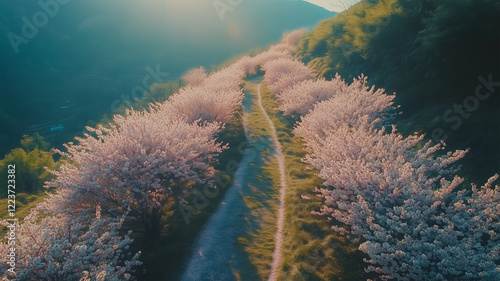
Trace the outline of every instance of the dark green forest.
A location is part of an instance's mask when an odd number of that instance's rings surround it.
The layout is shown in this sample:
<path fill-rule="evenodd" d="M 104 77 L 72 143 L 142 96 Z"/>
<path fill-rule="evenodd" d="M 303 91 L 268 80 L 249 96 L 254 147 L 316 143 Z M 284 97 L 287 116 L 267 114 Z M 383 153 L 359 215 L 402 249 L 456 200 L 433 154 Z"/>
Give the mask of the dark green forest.
<path fill-rule="evenodd" d="M 500 167 L 500 118 L 499 114 L 500 98 L 500 2 L 492 0 L 442 0 L 438 1 L 418 0 L 366 0 L 333 18 L 323 21 L 303 38 L 296 55 L 326 78 L 332 78 L 337 73 L 349 80 L 363 73 L 368 77 L 369 83 L 386 89 L 387 93 L 396 93 L 395 101 L 402 113 L 395 120 L 400 131 L 406 135 L 419 130 L 425 133 L 427 138 L 435 142 L 445 141 L 448 150 L 471 148 L 468 155 L 462 162 L 461 174 L 473 182 L 483 182 Z"/>

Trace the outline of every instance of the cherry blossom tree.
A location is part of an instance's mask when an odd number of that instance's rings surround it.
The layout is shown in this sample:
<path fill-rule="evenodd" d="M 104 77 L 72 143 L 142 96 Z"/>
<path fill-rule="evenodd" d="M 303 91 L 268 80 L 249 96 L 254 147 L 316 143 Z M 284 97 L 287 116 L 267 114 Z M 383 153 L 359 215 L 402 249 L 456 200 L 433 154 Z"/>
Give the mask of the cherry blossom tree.
<path fill-rule="evenodd" d="M 284 34 L 282 40 L 277 44 L 273 45 L 266 51 L 262 52 L 258 54 L 253 57 L 245 56 L 240 59 L 233 65 L 242 69 L 243 69 L 246 74 L 252 75 L 257 73 L 258 66 L 262 67 L 268 62 L 278 59 L 288 59 L 292 60 L 294 56 L 292 56 L 296 49 L 299 42 L 305 33 L 305 29 L 298 29 Z"/>
<path fill-rule="evenodd" d="M 381 126 L 386 125 L 390 122 L 396 113 L 397 106 L 392 105 L 395 95 L 387 95 L 384 89 L 377 89 L 376 91 L 374 86 L 370 87 L 367 84 L 367 78 L 362 75 L 357 79 L 355 78 L 349 86 L 337 75 L 332 81 L 320 82 L 334 88 L 331 99 L 316 104 L 313 111 L 303 117 L 298 125 L 294 130 L 295 135 L 302 137 L 307 142 L 313 142 L 318 138 L 324 138 L 325 133 L 344 124 L 354 127 L 359 127 L 361 121 L 364 116 L 368 116 L 368 121 Z M 283 109 L 292 108 L 296 108 L 301 105 L 305 107 L 318 99 L 322 99 L 324 96 L 321 91 L 315 90 L 315 84 L 312 82 L 304 85 L 311 85 L 309 92 L 318 91 L 316 96 L 311 96 L 305 88 L 301 95 L 291 87 L 292 94 L 296 92 L 299 96 L 294 99 L 288 91 L 283 92 L 281 100 Z M 299 84 L 297 89 L 301 89 Z M 285 97 L 288 97 L 285 102 Z"/>
<path fill-rule="evenodd" d="M 272 60 L 265 63 L 262 68 L 265 72 L 264 78 L 267 83 L 269 88 L 274 94 L 278 94 L 282 91 L 294 85 L 299 82 L 306 80 L 311 79 L 315 76 L 313 72 L 306 66 L 302 62 L 288 58 L 277 58 L 279 59 Z"/>
<path fill-rule="evenodd" d="M 210 181 L 214 173 L 212 165 L 216 155 L 226 148 L 216 141 L 214 136 L 220 128 L 218 124 L 190 124 L 173 119 L 153 106 L 149 112 L 128 110 L 126 116 L 115 116 L 114 124 L 110 124 L 111 128 L 86 128 L 92 133 L 88 133 L 82 138 L 77 138 L 78 144 L 68 143 L 66 152 L 58 151 L 66 160 L 59 170 L 53 172 L 57 177 L 46 186 L 74 190 L 68 200 L 73 204 L 87 204 L 90 200 L 106 206 L 111 206 L 130 211 L 128 216 L 140 222 L 147 234 L 153 237 L 160 235 L 162 228 L 161 222 L 162 208 L 172 196 L 181 196 L 186 192 L 190 182 L 206 183 Z"/>
<path fill-rule="evenodd" d="M 306 80 L 297 83 L 291 87 L 285 89 L 277 96 L 280 103 L 279 109 L 288 115 L 300 116 L 309 112 L 319 102 L 327 100 L 340 93 L 345 92 L 348 87 L 346 83 L 338 76 L 329 81 L 324 79 L 310 80 Z"/>
<path fill-rule="evenodd" d="M 0 251 L 5 258 L 8 254 L 10 248 L 15 247 L 15 270 L 9 270 L 13 265 L 3 261 L 0 266 L 2 280 L 51 281 L 78 281 L 82 275 L 85 270 L 94 281 L 97 276 L 106 276 L 106 280 L 131 280 L 135 268 L 141 264 L 138 259 L 139 253 L 135 255 L 130 254 L 130 245 L 132 241 L 128 234 L 120 234 L 124 217 L 96 217 L 94 213 L 84 211 L 76 216 L 71 216 L 60 208 L 68 192 L 66 189 L 51 195 L 43 202 L 34 207 L 21 223 L 16 225 L 15 234 L 15 244 L 0 243 Z M 12 222 L 5 221 L 1 222 L 5 226 L 13 226 Z"/>
<path fill-rule="evenodd" d="M 242 102 L 242 98 L 243 94 L 242 90 L 220 90 L 218 91 L 210 90 L 204 87 L 186 87 L 181 89 L 178 93 L 172 96 L 167 103 L 164 103 L 163 110 L 177 115 L 181 119 L 189 123 L 198 122 L 218 122 L 224 124 L 232 121 Z"/>
<path fill-rule="evenodd" d="M 189 70 L 182 78 L 183 81 L 192 86 L 196 86 L 201 85 L 204 81 L 206 79 L 207 75 L 205 68 L 201 66 L 201 67 Z"/>
<path fill-rule="evenodd" d="M 451 182 L 444 181 L 443 187 L 437 190 L 419 189 L 419 186 L 406 190 L 402 189 L 406 194 L 404 204 L 387 208 L 384 214 L 380 208 L 369 208 L 367 204 L 361 204 L 360 212 L 373 212 L 372 216 L 367 220 L 366 233 L 363 238 L 367 241 L 360 245 L 360 250 L 369 255 L 367 272 L 377 272 L 382 273 L 381 279 L 410 280 L 498 280 L 500 276 L 500 243 L 499 239 L 500 223 L 497 211 L 500 205 L 500 186 L 492 187 L 492 182 L 499 176 L 495 175 L 481 188 L 474 187 L 469 191 L 463 189 L 458 193 L 452 191 L 462 180 L 458 178 Z M 364 201 L 360 195 L 359 202 Z"/>
<path fill-rule="evenodd" d="M 198 122 L 217 122 L 223 124 L 230 122 L 234 119 L 236 112 L 241 108 L 243 97 L 243 92 L 240 85 L 244 76 L 246 76 L 246 72 L 241 67 L 232 67 L 210 74 L 206 79 L 202 85 L 194 87 L 190 86 L 181 88 L 177 93 L 171 96 L 167 102 L 160 106 L 161 110 L 166 114 L 174 115 L 177 118 L 184 120 L 189 123 Z"/>
<path fill-rule="evenodd" d="M 293 46 L 297 46 L 304 35 L 305 35 L 306 31 L 304 28 L 300 28 L 284 34 L 282 39 L 281 42 L 285 44 Z"/>
<path fill-rule="evenodd" d="M 246 77 L 247 73 L 245 69 L 237 62 L 229 66 L 218 71 L 212 72 L 209 76 L 206 82 L 203 86 L 210 90 L 241 90 L 241 85 L 243 82 L 242 80 Z"/>
<path fill-rule="evenodd" d="M 255 75 L 257 72 L 257 67 L 258 63 L 257 62 L 253 57 L 248 56 L 244 56 L 239 59 L 239 60 L 235 62 L 234 66 L 244 71 L 244 73 L 251 75 Z"/>
<path fill-rule="evenodd" d="M 415 134 L 405 137 L 398 133 L 395 126 L 385 127 L 394 108 L 392 104 L 393 96 L 386 95 L 382 89 L 376 90 L 366 87 L 366 78 L 362 76 L 348 86 L 339 82 L 339 91 L 328 100 L 318 103 L 299 123 L 293 133 L 303 138 L 308 155 L 303 160 L 320 171 L 318 175 L 324 180 L 324 187 L 317 189 L 318 194 L 325 202 L 318 214 L 327 216 L 332 221 L 332 229 L 354 241 L 361 243 L 360 250 L 368 255 L 366 271 L 379 273 L 382 280 L 495 280 L 500 278 L 500 245 L 499 240 L 500 220 L 496 214 L 500 208 L 500 188 L 491 186 L 498 176 L 492 177 L 483 187 L 468 189 L 461 186 L 463 179 L 454 175 L 458 171 L 453 164 L 465 156 L 466 150 L 443 153 L 444 144 L 423 143 L 424 135 Z M 295 97 L 284 91 L 278 99 L 289 108 L 290 100 Z M 296 103 L 310 106 L 315 101 L 306 95 L 309 98 Z M 302 82 L 297 87 L 314 83 Z"/>
<path fill-rule="evenodd" d="M 265 63 L 274 60 L 281 58 L 292 58 L 292 53 L 294 49 L 296 48 L 287 44 L 278 44 L 273 46 L 268 50 L 264 52 L 260 53 L 254 57 L 253 58 L 255 62 L 255 64 L 262 67 Z"/>
<path fill-rule="evenodd" d="M 253 58 L 256 65 L 263 66 L 267 62 L 278 59 L 283 58 L 293 59 L 293 54 L 296 50 L 298 44 L 301 39 L 305 33 L 305 29 L 298 29 L 287 33 L 285 33 L 280 43 L 273 45 L 266 51 L 260 53 Z"/>
<path fill-rule="evenodd" d="M 151 104 L 149 111 L 140 111 L 128 110 L 125 116 L 115 116 L 114 121 L 109 127 L 87 128 L 89 132 L 82 138 L 77 138 L 77 144 L 70 143 L 66 146 L 67 152 L 58 151 L 66 161 L 57 171 L 53 171 L 57 178 L 47 183 L 47 187 L 54 187 L 75 190 L 68 202 L 82 206 L 101 205 L 109 210 L 128 211 L 128 217 L 140 222 L 146 233 L 152 237 L 158 237 L 162 231 L 162 208 L 172 200 L 180 204 L 184 197 L 189 195 L 190 189 L 195 183 L 211 184 L 215 171 L 212 165 L 216 161 L 216 157 L 226 146 L 216 142 L 216 135 L 227 122 L 231 122 L 242 105 L 243 93 L 240 85 L 248 70 L 241 64 L 236 63 L 207 75 L 202 67 L 191 71 L 185 77 L 191 84 L 182 88 L 163 103 Z"/>
<path fill-rule="evenodd" d="M 421 148 L 417 150 L 417 146 L 423 139 L 423 135 L 414 135 L 404 138 L 393 127 L 392 132 L 388 133 L 385 128 L 376 129 L 366 116 L 362 119 L 359 128 L 344 124 L 327 132 L 325 138 L 308 144 L 312 146 L 309 151 L 315 151 L 305 157 L 305 161 L 320 170 L 319 176 L 325 180 L 324 185 L 335 188 L 322 190 L 321 194 L 325 199 L 325 205 L 324 214 L 330 214 L 332 218 L 341 223 L 341 225 L 334 224 L 333 229 L 354 239 L 358 239 L 364 232 L 358 224 L 368 218 L 352 211 L 359 202 L 358 196 L 362 196 L 365 202 L 370 206 L 380 205 L 382 209 L 389 206 L 399 206 L 405 199 L 399 198 L 406 189 L 417 187 L 421 190 L 435 190 L 443 177 L 452 174 L 456 170 L 448 165 L 460 159 L 465 155 L 466 151 L 458 151 L 435 158 L 431 156 L 442 148 L 442 144 L 432 145 L 429 141 Z M 405 196 L 411 196 L 408 192 Z"/>

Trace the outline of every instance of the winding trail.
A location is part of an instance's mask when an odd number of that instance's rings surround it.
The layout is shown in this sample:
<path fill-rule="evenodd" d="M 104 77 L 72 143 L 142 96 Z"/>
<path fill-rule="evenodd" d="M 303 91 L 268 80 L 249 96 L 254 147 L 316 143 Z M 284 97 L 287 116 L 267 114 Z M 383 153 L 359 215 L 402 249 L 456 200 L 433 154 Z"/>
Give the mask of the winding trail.
<path fill-rule="evenodd" d="M 254 83 L 258 90 L 254 89 L 252 94 L 247 94 L 243 102 L 243 123 L 248 144 L 243 152 L 243 157 L 234 175 L 234 183 L 227 191 L 217 209 L 203 228 L 193 246 L 191 254 L 185 263 L 179 277 L 181 281 L 261 280 L 266 276 L 260 276 L 255 267 L 249 259 L 248 254 L 238 239 L 245 236 L 255 230 L 254 219 L 244 198 L 256 196 L 251 186 L 265 188 L 276 195 L 272 179 L 265 183 L 255 179 L 261 174 L 266 161 L 262 155 L 262 151 L 271 152 L 270 158 L 274 156 L 277 161 L 280 175 L 279 203 L 269 194 L 269 200 L 275 201 L 278 206 L 276 225 L 276 231 L 274 237 L 271 271 L 268 277 L 267 281 L 276 281 L 279 275 L 282 261 L 283 238 L 285 215 L 285 196 L 287 187 L 284 158 L 281 145 L 278 140 L 276 129 L 262 103 L 261 84 Z M 255 136 L 250 132 L 257 132 L 264 128 L 249 126 L 248 117 L 255 111 L 263 111 L 258 113 L 260 119 L 265 123 L 264 118 L 267 120 L 268 126 L 264 125 L 269 132 L 269 136 L 264 138 L 259 135 Z"/>
<path fill-rule="evenodd" d="M 268 281 L 276 281 L 279 274 L 279 268 L 282 261 L 283 234 L 285 217 L 285 198 L 287 186 L 285 171 L 285 161 L 281 145 L 278 139 L 275 127 L 273 123 L 262 104 L 262 95 L 261 90 L 262 82 L 258 86 L 258 103 L 259 107 L 263 112 L 271 130 L 271 137 L 273 145 L 275 149 L 275 157 L 278 163 L 280 175 L 280 190 L 279 199 L 280 203 L 278 211 L 277 222 L 277 229 L 275 235 L 275 246 L 273 254 L 273 259 L 271 268 L 271 272 L 268 278 Z"/>

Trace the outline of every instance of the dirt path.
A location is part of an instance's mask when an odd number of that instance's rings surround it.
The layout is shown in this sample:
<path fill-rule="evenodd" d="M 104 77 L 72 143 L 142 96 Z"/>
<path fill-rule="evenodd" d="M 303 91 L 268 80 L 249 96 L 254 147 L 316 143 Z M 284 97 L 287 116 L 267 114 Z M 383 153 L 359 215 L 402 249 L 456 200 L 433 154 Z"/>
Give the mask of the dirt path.
<path fill-rule="evenodd" d="M 255 230 L 248 225 L 246 218 L 251 219 L 251 212 L 244 198 L 256 196 L 251 186 L 258 186 L 263 183 L 259 181 L 255 182 L 256 177 L 262 173 L 262 167 L 266 164 L 260 152 L 265 151 L 265 158 L 275 157 L 280 175 L 279 184 L 279 204 L 275 199 L 277 187 L 273 187 L 273 179 L 269 178 L 265 183 L 269 198 L 265 199 L 272 201 L 272 205 L 277 206 L 276 222 L 276 231 L 265 234 L 274 236 L 273 241 L 269 241 L 272 237 L 266 237 L 271 244 L 261 251 L 272 251 L 271 271 L 267 277 L 267 281 L 276 281 L 280 272 L 280 267 L 283 259 L 282 255 L 285 214 L 285 208 L 284 203 L 287 186 L 286 182 L 284 158 L 281 145 L 278 140 L 275 126 L 263 106 L 261 88 L 262 83 L 258 84 L 253 81 L 253 94 L 248 94 L 244 102 L 243 118 L 246 136 L 248 141 L 251 145 L 245 149 L 243 158 L 234 176 L 234 183 L 226 193 L 217 210 L 211 217 L 200 233 L 180 277 L 181 281 L 210 280 L 265 280 L 266 274 L 260 275 L 255 266 L 248 259 L 248 254 L 237 241 L 239 237 L 243 237 Z M 260 123 L 257 129 L 248 124 L 248 115 L 254 111 L 258 111 L 258 119 L 265 124 Z M 250 131 L 257 132 L 261 130 L 261 126 L 266 127 L 266 137 L 252 135 Z M 271 216 L 273 211 L 270 206 L 266 211 Z M 268 270 L 269 262 L 263 269 Z M 274 222 L 268 226 L 274 228 Z"/>
<path fill-rule="evenodd" d="M 204 226 L 198 235 L 191 252 L 185 263 L 181 274 L 177 280 L 184 281 L 215 280 L 261 280 L 265 278 L 259 276 L 254 266 L 248 259 L 248 253 L 244 250 L 245 245 L 238 243 L 238 238 L 247 236 L 252 230 L 247 219 L 254 221 L 244 198 L 254 195 L 251 185 L 258 186 L 260 182 L 255 180 L 262 172 L 262 168 L 265 164 L 259 152 L 272 150 L 272 142 L 266 138 L 252 137 L 250 132 L 259 129 L 249 125 L 248 116 L 255 110 L 253 106 L 257 99 L 256 94 L 246 94 L 243 103 L 243 125 L 247 142 L 243 153 L 243 157 L 233 177 L 234 181 L 225 194 L 217 209 Z M 268 189 L 272 190 L 272 180 Z M 268 141 L 263 144 L 262 139 Z"/>
<path fill-rule="evenodd" d="M 273 259 L 271 268 L 271 272 L 267 281 L 276 281 L 279 274 L 279 268 L 282 261 L 283 234 L 285 215 L 285 198 L 287 186 L 285 172 L 284 157 L 281 145 L 278 139 L 275 127 L 272 121 L 265 110 L 262 104 L 262 95 L 261 90 L 262 82 L 258 86 L 258 105 L 264 114 L 271 130 L 271 137 L 275 151 L 275 157 L 278 163 L 280 175 L 280 190 L 279 199 L 280 203 L 277 218 L 277 229 L 275 235 L 275 246 L 273 254 Z"/>

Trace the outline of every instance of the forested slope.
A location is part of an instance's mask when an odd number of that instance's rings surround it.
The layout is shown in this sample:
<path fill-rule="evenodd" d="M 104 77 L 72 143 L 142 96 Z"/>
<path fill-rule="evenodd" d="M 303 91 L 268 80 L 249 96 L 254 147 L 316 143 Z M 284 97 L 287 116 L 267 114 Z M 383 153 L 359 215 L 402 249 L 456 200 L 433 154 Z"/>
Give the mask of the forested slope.
<path fill-rule="evenodd" d="M 427 138 L 437 142 L 444 140 L 450 149 L 472 148 L 463 162 L 463 172 L 474 181 L 483 181 L 492 174 L 499 165 L 500 148 L 498 144 L 500 124 L 498 110 L 500 103 L 498 92 L 500 77 L 500 22 L 498 18 L 500 7 L 499 1 L 483 0 L 478 1 L 466 0 L 421 1 L 409 0 L 371 0 L 362 2 L 335 17 L 322 22 L 305 36 L 300 45 L 297 56 L 328 79 L 338 73 L 349 81 L 362 73 L 370 77 L 370 84 L 387 89 L 388 93 L 397 92 L 395 102 L 401 106 L 402 115 L 397 120 L 399 129 L 407 135 L 415 131 L 423 131 Z"/>

